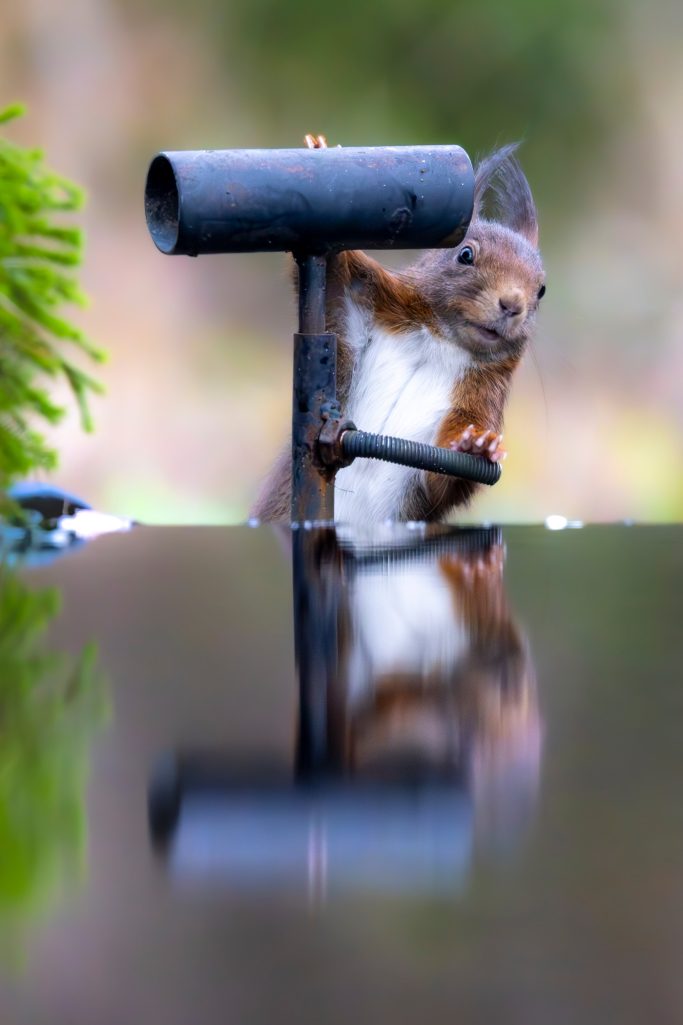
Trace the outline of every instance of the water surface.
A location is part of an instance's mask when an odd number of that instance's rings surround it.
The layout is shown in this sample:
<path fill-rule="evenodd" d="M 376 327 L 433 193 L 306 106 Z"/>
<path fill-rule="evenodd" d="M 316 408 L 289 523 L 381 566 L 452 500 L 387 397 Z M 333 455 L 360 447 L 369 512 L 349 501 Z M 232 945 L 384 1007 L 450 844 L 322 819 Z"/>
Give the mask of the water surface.
<path fill-rule="evenodd" d="M 676 527 L 600 527 L 558 531 L 517 527 L 498 532 L 400 531 L 368 538 L 322 531 L 280 535 L 265 528 L 143 528 L 90 542 L 71 555 L 20 576 L 30 594 L 57 587 L 62 600 L 45 637 L 49 650 L 74 659 L 93 640 L 111 711 L 87 732 L 81 869 L 52 872 L 49 899 L 14 911 L 0 948 L 0 1020 L 8 1023 L 249 1022 L 442 1021 L 528 1023 L 679 1022 L 683 1013 L 683 985 L 678 965 L 683 936 L 681 605 L 683 531 Z"/>

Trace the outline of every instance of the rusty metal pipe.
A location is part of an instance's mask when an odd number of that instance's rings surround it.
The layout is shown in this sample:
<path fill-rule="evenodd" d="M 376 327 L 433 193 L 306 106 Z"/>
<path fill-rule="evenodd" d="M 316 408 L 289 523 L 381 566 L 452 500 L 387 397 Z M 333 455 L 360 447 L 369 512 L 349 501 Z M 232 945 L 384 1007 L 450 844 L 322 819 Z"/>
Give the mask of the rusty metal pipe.
<path fill-rule="evenodd" d="M 145 205 L 147 224 L 155 244 L 163 253 L 191 255 L 256 251 L 284 251 L 320 253 L 350 249 L 436 248 L 456 245 L 464 236 L 471 216 L 473 201 L 473 172 L 469 158 L 461 146 L 441 146 L 262 150 L 214 150 L 162 152 L 153 159 L 146 178 Z"/>
<path fill-rule="evenodd" d="M 336 336 L 325 332 L 326 257 L 322 255 L 308 255 L 297 258 L 299 281 L 299 332 L 294 335 L 292 422 L 292 497 L 291 514 L 293 522 L 332 520 L 334 515 L 333 502 L 333 472 L 321 462 L 318 444 L 323 408 L 336 399 Z"/>

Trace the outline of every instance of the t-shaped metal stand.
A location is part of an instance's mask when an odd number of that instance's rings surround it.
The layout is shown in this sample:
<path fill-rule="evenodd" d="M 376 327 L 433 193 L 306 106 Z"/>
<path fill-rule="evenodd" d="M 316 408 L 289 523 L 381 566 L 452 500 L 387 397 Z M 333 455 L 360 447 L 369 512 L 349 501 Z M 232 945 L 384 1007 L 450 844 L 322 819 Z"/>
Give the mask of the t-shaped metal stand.
<path fill-rule="evenodd" d="M 336 335 L 326 333 L 325 298 L 328 255 L 347 249 L 437 248 L 455 246 L 466 234 L 473 207 L 473 171 L 467 154 L 459 146 L 391 147 L 354 149 L 197 151 L 162 153 L 153 160 L 148 173 L 145 197 L 146 221 L 155 244 L 163 253 L 192 255 L 255 251 L 293 251 L 299 268 L 299 331 L 294 337 L 294 367 L 292 433 L 292 521 L 333 520 L 333 482 L 336 471 L 358 457 L 379 459 L 493 485 L 500 477 L 500 465 L 470 455 L 410 441 L 365 433 L 343 417 L 336 395 Z"/>

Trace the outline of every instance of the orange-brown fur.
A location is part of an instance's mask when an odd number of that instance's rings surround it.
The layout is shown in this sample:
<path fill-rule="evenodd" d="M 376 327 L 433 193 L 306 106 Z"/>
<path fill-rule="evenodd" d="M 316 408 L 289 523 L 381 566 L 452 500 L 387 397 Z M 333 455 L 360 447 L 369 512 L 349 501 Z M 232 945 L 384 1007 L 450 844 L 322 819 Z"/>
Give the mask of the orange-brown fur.
<path fill-rule="evenodd" d="M 470 424 L 480 425 L 480 432 L 489 431 L 500 432 L 503 427 L 503 415 L 511 377 L 520 359 L 511 357 L 494 365 L 486 365 L 471 369 L 454 389 L 451 408 L 441 424 L 435 443 L 441 447 L 454 446 Z M 477 490 L 477 484 L 471 481 L 430 473 L 427 477 L 426 485 L 432 509 L 437 510 L 467 504 Z"/>
<path fill-rule="evenodd" d="M 503 583 L 504 549 L 495 544 L 481 552 L 451 554 L 439 560 L 439 572 L 444 585 L 443 599 L 452 605 L 454 628 L 463 623 L 469 640 L 467 653 L 457 667 L 447 665 L 420 672 L 395 670 L 375 678 L 366 701 L 352 711 L 344 707 L 344 693 L 351 681 L 343 679 L 349 663 L 348 646 L 354 643 L 352 591 L 340 610 L 345 625 L 340 634 L 340 661 L 336 684 L 335 747 L 348 772 L 362 772 L 366 766 L 372 770 L 402 749 L 421 750 L 425 764 L 437 769 L 454 769 L 442 761 L 465 756 L 461 747 L 449 753 L 431 743 L 424 724 L 451 724 L 455 735 L 464 738 L 480 752 L 502 752 L 512 737 L 513 743 L 524 744 L 525 730 L 536 735 L 539 725 L 534 672 L 527 643 L 509 611 Z"/>

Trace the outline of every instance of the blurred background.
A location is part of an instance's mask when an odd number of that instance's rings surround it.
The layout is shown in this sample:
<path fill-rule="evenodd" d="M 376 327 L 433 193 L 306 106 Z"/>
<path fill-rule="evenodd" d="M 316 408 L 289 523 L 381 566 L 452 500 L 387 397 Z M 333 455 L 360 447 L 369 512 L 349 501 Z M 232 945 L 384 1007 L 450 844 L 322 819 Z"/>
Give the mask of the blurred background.
<path fill-rule="evenodd" d="M 244 519 L 260 482 L 288 430 L 294 309 L 287 258 L 279 254 L 167 259 L 155 250 L 145 227 L 142 196 L 148 162 L 158 149 L 296 146 L 308 130 L 345 145 L 459 142 L 474 158 L 509 140 L 524 139 L 520 156 L 537 201 L 548 282 L 536 343 L 515 383 L 505 429 L 510 456 L 502 483 L 477 499 L 467 518 L 534 522 L 553 512 L 586 520 L 667 520 L 683 518 L 683 261 L 683 195 L 681 191 L 683 68 L 680 54 L 683 8 L 676 0 L 555 0 L 481 0 L 476 5 L 459 0 L 347 0 L 343 8 L 310 0 L 194 0 L 5 0 L 0 35 L 0 106 L 25 101 L 29 115 L 7 129 L 13 140 L 45 149 L 51 166 L 87 187 L 87 248 L 83 279 L 92 306 L 74 317 L 111 356 L 101 375 L 108 393 L 94 402 L 96 434 L 82 435 L 75 412 L 49 435 L 62 457 L 55 480 L 104 510 L 159 523 L 227 523 Z M 400 254 L 390 262 L 405 266 L 416 254 Z"/>

